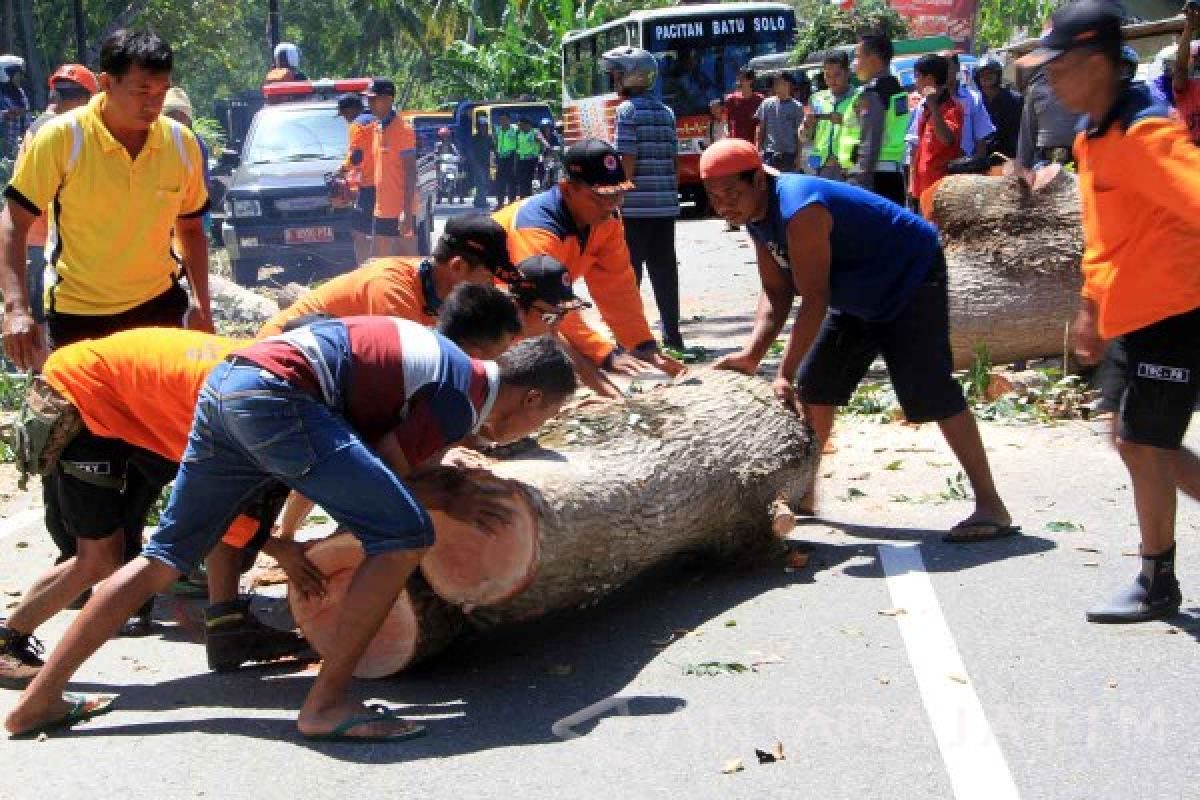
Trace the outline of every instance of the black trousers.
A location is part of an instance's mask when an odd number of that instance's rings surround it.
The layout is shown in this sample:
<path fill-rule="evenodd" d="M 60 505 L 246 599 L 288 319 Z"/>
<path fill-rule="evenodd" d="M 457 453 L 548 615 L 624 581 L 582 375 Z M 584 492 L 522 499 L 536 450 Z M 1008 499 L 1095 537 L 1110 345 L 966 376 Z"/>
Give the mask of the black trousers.
<path fill-rule="evenodd" d="M 86 339 L 101 338 L 117 332 L 142 327 L 167 327 L 180 328 L 189 303 L 187 292 L 178 283 L 162 294 L 134 308 L 118 314 L 99 316 L 67 314 L 51 310 L 47 315 L 48 339 L 52 350 Z M 53 484 L 57 477 L 53 473 L 43 477 L 46 527 L 60 552 L 59 564 L 76 554 L 76 541 L 62 523 L 58 489 Z M 131 499 L 129 507 L 150 509 L 161 488 L 150 481 L 143 481 L 141 473 L 131 470 L 126 489 Z M 129 519 L 123 527 L 126 535 L 125 548 L 126 560 L 131 559 L 140 553 L 142 546 L 141 534 L 144 523 L 144 514 L 134 514 L 139 519 Z"/>
<path fill-rule="evenodd" d="M 678 348 L 683 346 L 679 325 L 680 310 L 678 266 L 675 244 L 675 218 L 634 218 L 624 217 L 623 221 L 626 241 L 637 281 L 640 287 L 644 269 L 648 273 L 661 319 L 665 345 Z"/>
<path fill-rule="evenodd" d="M 526 159 L 518 159 L 516 163 L 516 179 L 518 196 L 522 198 L 529 197 L 533 192 L 533 182 L 539 161 L 536 157 Z"/>
<path fill-rule="evenodd" d="M 498 205 L 502 207 L 517 199 L 518 193 L 517 178 L 516 174 L 517 160 L 515 154 L 507 156 L 497 156 L 496 163 L 496 184 L 495 193 Z"/>
<path fill-rule="evenodd" d="M 903 207 L 907 207 L 907 195 L 903 173 L 897 172 L 875 172 L 874 177 L 874 192 L 879 195 Z"/>

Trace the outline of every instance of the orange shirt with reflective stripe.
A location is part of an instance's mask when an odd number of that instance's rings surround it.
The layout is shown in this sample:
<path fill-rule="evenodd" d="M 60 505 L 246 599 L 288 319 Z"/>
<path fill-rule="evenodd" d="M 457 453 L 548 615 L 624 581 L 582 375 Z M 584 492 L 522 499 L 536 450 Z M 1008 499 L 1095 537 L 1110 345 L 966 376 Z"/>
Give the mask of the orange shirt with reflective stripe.
<path fill-rule="evenodd" d="M 348 152 L 343 164 L 348 175 L 358 175 L 356 186 L 363 187 L 373 187 L 375 183 L 375 165 L 374 138 L 376 123 L 375 118 L 365 114 L 350 123 L 348 134 Z M 355 152 L 361 153 L 361 159 L 357 165 L 352 162 Z"/>
<path fill-rule="evenodd" d="M 1098 307 L 1099 333 L 1109 339 L 1200 307 L 1200 149 L 1191 142 L 1183 125 L 1166 117 L 1166 110 L 1153 106 L 1136 89 L 1125 92 L 1115 121 L 1096 135 L 1080 134 L 1076 141 L 1085 249 L 1082 264 L 1084 282 L 1082 293 Z"/>
<path fill-rule="evenodd" d="M 574 227 L 559 188 L 555 188 L 505 207 L 493 214 L 493 218 L 506 229 L 509 255 L 514 264 L 534 255 L 547 254 L 564 264 L 573 281 L 583 279 L 600 314 L 621 345 L 628 350 L 655 340 L 648 324 L 626 244 L 621 219 L 614 217 L 590 228 L 583 242 Z M 602 363 L 614 350 L 613 341 L 589 326 L 578 312 L 572 312 L 561 321 L 559 331 L 580 352 L 596 364 Z"/>
<path fill-rule="evenodd" d="M 406 209 L 405 189 L 407 177 L 407 171 L 404 161 L 406 155 L 416 158 L 416 142 L 415 131 L 401 115 L 395 114 L 385 126 L 381 120 L 373 128 L 374 167 L 376 194 L 375 216 L 384 219 L 398 218 Z"/>
<path fill-rule="evenodd" d="M 42 370 L 45 380 L 78 408 L 89 431 L 99 436 L 118 439 L 176 462 L 181 460 L 191 430 L 198 395 L 210 372 L 235 348 L 246 345 L 245 341 L 182 329 L 137 328 L 98 339 L 86 340 L 60 348 L 51 354 Z"/>
<path fill-rule="evenodd" d="M 420 257 L 389 257 L 369 261 L 364 266 L 339 276 L 315 288 L 265 323 L 258 333 L 259 338 L 275 335 L 282 332 L 285 325 L 290 321 L 309 314 L 322 313 L 337 317 L 380 315 L 400 317 L 428 327 L 435 324 L 436 318 L 425 311 L 426 301 L 419 274 Z"/>

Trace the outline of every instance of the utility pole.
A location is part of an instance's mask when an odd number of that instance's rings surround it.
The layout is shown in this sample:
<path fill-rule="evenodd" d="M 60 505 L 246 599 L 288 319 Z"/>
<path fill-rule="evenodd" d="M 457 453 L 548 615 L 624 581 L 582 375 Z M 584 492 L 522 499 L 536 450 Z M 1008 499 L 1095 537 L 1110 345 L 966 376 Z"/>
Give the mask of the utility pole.
<path fill-rule="evenodd" d="M 76 63 L 83 65 L 86 64 L 87 52 L 87 47 L 85 21 L 83 7 L 83 0 L 73 0 L 72 5 L 73 9 L 74 25 L 76 45 Z"/>
<path fill-rule="evenodd" d="M 268 0 L 268 31 L 269 45 L 272 53 L 281 40 L 281 17 L 279 5 L 279 0 Z"/>

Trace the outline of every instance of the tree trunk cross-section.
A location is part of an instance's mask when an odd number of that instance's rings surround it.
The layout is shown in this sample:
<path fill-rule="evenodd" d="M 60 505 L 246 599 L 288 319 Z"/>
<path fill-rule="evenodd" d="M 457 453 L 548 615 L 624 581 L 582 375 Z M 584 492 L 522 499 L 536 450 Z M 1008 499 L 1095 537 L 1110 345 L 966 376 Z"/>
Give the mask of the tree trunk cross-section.
<path fill-rule="evenodd" d="M 776 401 L 767 382 L 726 372 L 700 371 L 673 384 L 633 397 L 629 403 L 587 407 L 552 421 L 539 432 L 538 446 L 491 465 L 490 471 L 509 488 L 515 520 L 510 530 L 493 539 L 436 514 L 437 540 L 422 563 L 423 576 L 407 587 L 381 636 L 403 639 L 399 644 L 375 641 L 357 675 L 384 675 L 401 669 L 447 646 L 466 626 L 491 627 L 533 619 L 549 613 L 589 606 L 653 567 L 686 552 L 707 551 L 721 555 L 754 549 L 772 541 L 774 516 L 782 503 L 797 503 L 811 487 L 819 451 L 806 422 Z M 339 580 L 330 597 L 313 609 L 292 598 L 296 620 L 319 652 L 326 646 L 344 587 Z M 357 564 L 356 558 L 320 558 L 322 570 L 339 572 Z"/>
<path fill-rule="evenodd" d="M 993 364 L 1062 354 L 1065 327 L 1077 311 L 1081 277 L 1082 234 L 1076 176 L 1062 171 L 1043 188 L 1033 193 L 1016 177 L 952 176 L 943 180 L 934 192 L 933 217 L 942 234 L 948 269 L 950 333 L 956 368 L 969 367 L 978 345 L 986 346 Z"/>

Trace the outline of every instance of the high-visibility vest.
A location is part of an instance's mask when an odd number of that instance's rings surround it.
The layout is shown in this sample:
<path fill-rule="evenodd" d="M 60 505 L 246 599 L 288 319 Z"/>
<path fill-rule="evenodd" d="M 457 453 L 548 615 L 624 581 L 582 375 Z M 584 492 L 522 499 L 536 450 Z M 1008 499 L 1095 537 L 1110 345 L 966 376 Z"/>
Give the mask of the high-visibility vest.
<path fill-rule="evenodd" d="M 900 92 L 884 100 L 885 119 L 882 143 L 878 159 L 879 162 L 903 163 L 906 150 L 905 138 L 909 123 L 908 96 L 906 92 Z M 845 116 L 845 121 L 835 151 L 839 161 L 845 169 L 854 166 L 857 159 L 857 149 L 861 142 L 862 132 L 858 114 L 852 113 Z M 866 89 L 857 89 L 852 96 L 855 104 Z"/>
<path fill-rule="evenodd" d="M 828 162 L 829 158 L 836 155 L 840 159 L 840 151 L 838 147 L 846 121 L 853 113 L 853 105 L 859 93 L 851 87 L 841 101 L 837 101 L 832 91 L 827 89 L 818 92 L 810 99 L 814 113 L 827 114 L 834 112 L 840 113 L 843 118 L 843 124 L 836 124 L 827 119 L 818 120 L 813 134 L 812 155 L 819 157 L 822 165 Z"/>
<path fill-rule="evenodd" d="M 511 127 L 507 129 L 497 129 L 495 136 L 496 144 L 497 157 L 506 157 L 512 155 L 516 152 L 518 144 L 517 129 Z"/>
<path fill-rule="evenodd" d="M 525 132 L 517 130 L 517 144 L 516 146 L 518 158 L 522 160 L 534 158 L 540 155 L 540 144 L 537 137 L 537 132 L 532 131 Z"/>

